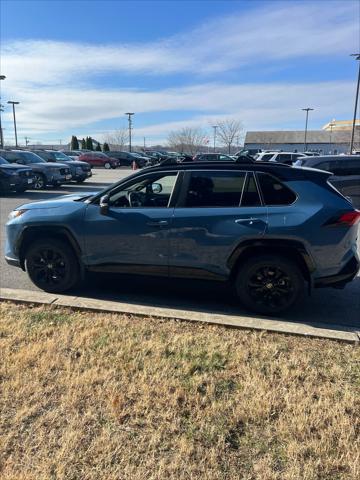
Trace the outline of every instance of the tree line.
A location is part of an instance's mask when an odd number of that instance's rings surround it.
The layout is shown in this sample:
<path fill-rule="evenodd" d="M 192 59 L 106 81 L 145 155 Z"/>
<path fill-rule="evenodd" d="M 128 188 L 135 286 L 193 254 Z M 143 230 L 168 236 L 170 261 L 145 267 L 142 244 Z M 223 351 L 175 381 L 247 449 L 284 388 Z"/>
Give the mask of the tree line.
<path fill-rule="evenodd" d="M 109 144 L 106 142 L 104 142 L 101 147 L 100 143 L 93 140 L 92 137 L 88 136 L 85 138 L 83 138 L 79 141 L 77 137 L 73 135 L 71 139 L 70 145 L 70 149 L 73 150 L 80 150 L 101 151 L 105 152 L 110 150 Z M 94 147 L 94 143 L 96 143 L 95 149 Z"/>

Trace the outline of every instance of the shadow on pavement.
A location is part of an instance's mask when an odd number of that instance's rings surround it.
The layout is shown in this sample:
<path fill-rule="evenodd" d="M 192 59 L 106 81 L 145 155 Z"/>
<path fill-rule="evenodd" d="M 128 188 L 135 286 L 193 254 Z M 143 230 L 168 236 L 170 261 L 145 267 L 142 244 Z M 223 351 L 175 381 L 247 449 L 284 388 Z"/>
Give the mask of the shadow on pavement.
<path fill-rule="evenodd" d="M 236 315 L 247 317 L 256 317 L 257 315 L 245 310 L 239 303 L 230 285 L 226 283 L 209 282 L 197 280 L 178 280 L 165 278 L 141 277 L 135 277 L 113 274 L 88 274 L 85 284 L 75 291 L 71 292 L 72 295 L 137 304 L 194 311 L 211 314 Z M 321 324 L 335 330 L 360 330 L 360 321 L 358 313 L 360 309 L 360 278 L 358 277 L 353 281 L 352 288 L 351 302 L 342 300 L 342 290 L 328 289 L 319 289 L 313 292 L 311 297 L 306 295 L 301 304 L 292 311 L 280 317 L 258 317 L 263 319 L 282 320 L 292 322 L 299 322 L 314 326 Z"/>

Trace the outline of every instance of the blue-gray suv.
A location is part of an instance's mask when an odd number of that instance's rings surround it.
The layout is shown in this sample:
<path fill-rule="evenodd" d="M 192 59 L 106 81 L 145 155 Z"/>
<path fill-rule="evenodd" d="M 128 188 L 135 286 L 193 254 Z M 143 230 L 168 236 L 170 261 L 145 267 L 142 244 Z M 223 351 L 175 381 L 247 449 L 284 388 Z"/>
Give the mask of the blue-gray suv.
<path fill-rule="evenodd" d="M 26 204 L 12 211 L 7 224 L 6 259 L 8 263 L 26 270 L 34 284 L 48 292 L 63 292 L 75 286 L 87 271 L 153 275 L 226 281 L 232 284 L 241 302 L 249 309 L 266 314 L 279 313 L 293 306 L 302 296 L 305 290 L 328 286 L 342 288 L 358 273 L 359 263 L 356 247 L 357 229 L 360 212 L 329 183 L 330 172 L 268 163 L 194 162 L 185 164 L 168 165 L 146 168 L 95 194 L 66 195 L 55 199 Z"/>

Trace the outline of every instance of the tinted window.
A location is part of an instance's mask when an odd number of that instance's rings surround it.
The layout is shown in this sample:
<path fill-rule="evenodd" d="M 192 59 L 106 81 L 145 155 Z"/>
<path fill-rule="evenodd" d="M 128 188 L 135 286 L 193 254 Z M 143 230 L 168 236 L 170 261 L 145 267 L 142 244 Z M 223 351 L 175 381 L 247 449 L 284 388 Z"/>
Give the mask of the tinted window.
<path fill-rule="evenodd" d="M 315 168 L 328 171 L 332 171 L 329 162 L 322 162 L 315 165 L 312 165 L 312 168 Z"/>
<path fill-rule="evenodd" d="M 354 159 L 355 160 L 349 159 L 339 160 L 331 164 L 332 169 L 331 170 L 334 175 L 341 176 L 359 175 L 360 173 L 360 160 Z"/>
<path fill-rule="evenodd" d="M 14 162 L 21 158 L 20 157 L 17 153 L 13 152 L 3 152 L 2 156 L 7 160 L 10 162 Z"/>
<path fill-rule="evenodd" d="M 291 154 L 287 154 L 281 153 L 279 154 L 278 155 L 278 156 L 276 160 L 280 162 L 289 161 L 291 161 Z"/>
<path fill-rule="evenodd" d="M 296 200 L 296 196 L 291 190 L 278 180 L 270 175 L 262 173 L 258 173 L 258 178 L 264 202 L 267 205 L 287 205 L 291 204 Z"/>
<path fill-rule="evenodd" d="M 43 151 L 38 151 L 34 152 L 34 153 L 44 159 L 48 160 L 52 160 L 51 154 L 47 152 Z"/>
<path fill-rule="evenodd" d="M 222 161 L 233 161 L 233 159 L 227 155 L 219 155 L 219 160 Z"/>
<path fill-rule="evenodd" d="M 27 160 L 26 161 L 26 163 L 46 163 L 46 161 L 37 155 L 31 152 L 19 152 L 19 158 Z"/>
<path fill-rule="evenodd" d="M 261 200 L 253 174 L 248 174 L 248 175 L 241 202 L 241 206 L 260 206 L 261 204 Z"/>
<path fill-rule="evenodd" d="M 262 161 L 266 161 L 270 160 L 273 156 L 275 154 L 266 154 L 262 156 L 260 160 Z"/>
<path fill-rule="evenodd" d="M 186 207 L 235 207 L 239 206 L 245 178 L 245 174 L 240 172 L 192 172 L 185 204 Z"/>

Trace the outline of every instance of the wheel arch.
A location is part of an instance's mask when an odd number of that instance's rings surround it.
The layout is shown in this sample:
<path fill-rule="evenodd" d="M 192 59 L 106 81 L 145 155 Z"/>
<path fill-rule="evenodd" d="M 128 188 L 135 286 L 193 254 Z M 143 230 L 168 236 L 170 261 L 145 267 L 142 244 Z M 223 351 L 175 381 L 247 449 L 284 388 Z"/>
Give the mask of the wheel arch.
<path fill-rule="evenodd" d="M 81 248 L 78 242 L 72 233 L 66 227 L 60 226 L 32 226 L 25 228 L 19 240 L 18 245 L 18 251 L 21 269 L 25 270 L 25 255 L 27 250 L 30 245 L 34 240 L 46 237 L 47 238 L 52 237 L 56 239 L 66 241 L 70 245 L 79 260 L 81 253 Z"/>
<path fill-rule="evenodd" d="M 314 261 L 304 245 L 300 241 L 283 239 L 261 239 L 255 240 L 247 241 L 237 246 L 235 250 L 232 253 L 228 261 L 228 266 L 230 270 L 230 277 L 232 281 L 235 277 L 239 267 L 243 261 L 255 256 L 263 254 L 272 254 L 287 258 L 295 262 L 300 269 L 305 279 L 308 283 L 310 290 L 312 287 L 312 274 L 315 269 Z"/>

